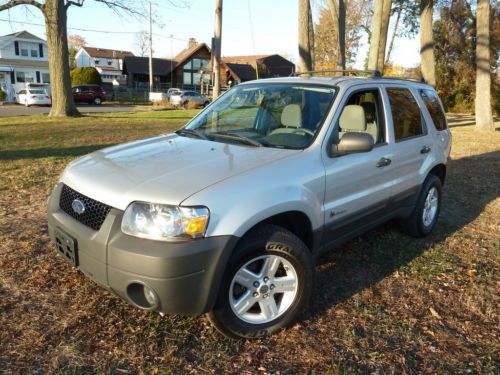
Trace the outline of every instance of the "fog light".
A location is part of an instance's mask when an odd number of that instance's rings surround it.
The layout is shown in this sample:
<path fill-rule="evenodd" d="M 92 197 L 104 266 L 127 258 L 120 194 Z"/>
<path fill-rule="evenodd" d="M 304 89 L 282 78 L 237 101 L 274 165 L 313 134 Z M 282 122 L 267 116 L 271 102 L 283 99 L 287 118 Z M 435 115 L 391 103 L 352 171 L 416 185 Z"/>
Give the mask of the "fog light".
<path fill-rule="evenodd" d="M 128 285 L 127 290 L 127 295 L 130 301 L 137 306 L 144 309 L 154 309 L 158 307 L 159 301 L 156 292 L 151 288 L 144 284 L 135 282 Z"/>
<path fill-rule="evenodd" d="M 150 288 L 146 286 L 144 286 L 144 294 L 147 301 L 151 306 L 153 306 L 157 305 L 157 298 L 155 292 Z"/>

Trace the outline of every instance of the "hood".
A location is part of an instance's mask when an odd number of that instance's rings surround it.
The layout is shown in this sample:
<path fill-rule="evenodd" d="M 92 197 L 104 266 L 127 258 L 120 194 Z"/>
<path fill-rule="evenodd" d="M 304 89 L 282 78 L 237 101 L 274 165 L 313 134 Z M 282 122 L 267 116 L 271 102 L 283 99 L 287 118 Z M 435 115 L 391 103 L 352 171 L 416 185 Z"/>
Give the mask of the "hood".
<path fill-rule="evenodd" d="M 175 133 L 160 136 L 108 148 L 94 152 L 71 163 L 64 172 L 61 181 L 80 193 L 113 207 L 123 210 L 133 201 L 142 201 L 177 205 L 193 194 L 211 185 L 233 176 L 297 153 L 302 151 L 260 147 L 253 147 L 227 144 L 179 136 Z"/>

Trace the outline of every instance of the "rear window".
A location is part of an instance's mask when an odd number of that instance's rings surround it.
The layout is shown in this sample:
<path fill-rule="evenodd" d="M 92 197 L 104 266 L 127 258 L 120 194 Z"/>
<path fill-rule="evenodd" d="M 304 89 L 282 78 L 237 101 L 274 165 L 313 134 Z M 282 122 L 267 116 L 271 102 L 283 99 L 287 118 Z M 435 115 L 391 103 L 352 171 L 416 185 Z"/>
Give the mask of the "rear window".
<path fill-rule="evenodd" d="M 423 134 L 423 123 L 420 109 L 415 99 L 410 90 L 401 88 L 392 88 L 387 90 L 390 102 L 396 141 L 418 136 Z"/>
<path fill-rule="evenodd" d="M 46 93 L 42 90 L 29 90 L 30 94 L 44 94 Z"/>
<path fill-rule="evenodd" d="M 436 92 L 432 90 L 420 90 L 419 92 L 421 96 L 437 130 L 444 130 L 447 128 L 446 123 L 446 118 L 441 106 Z"/>

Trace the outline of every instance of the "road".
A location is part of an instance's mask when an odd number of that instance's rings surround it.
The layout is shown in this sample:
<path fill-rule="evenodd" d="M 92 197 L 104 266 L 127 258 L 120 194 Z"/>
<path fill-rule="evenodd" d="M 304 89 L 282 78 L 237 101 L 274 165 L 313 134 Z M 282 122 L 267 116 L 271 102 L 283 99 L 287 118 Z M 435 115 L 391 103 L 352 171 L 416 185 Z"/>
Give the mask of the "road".
<path fill-rule="evenodd" d="M 27 107 L 20 105 L 10 105 L 6 105 L 0 106 L 0 117 L 19 116 L 27 115 L 44 114 L 48 114 L 50 109 L 49 107 L 45 107 L 37 106 Z M 82 113 L 102 113 L 125 112 L 132 112 L 137 111 L 137 107 L 129 105 L 107 104 L 100 105 L 84 105 L 78 106 L 78 110 Z"/>

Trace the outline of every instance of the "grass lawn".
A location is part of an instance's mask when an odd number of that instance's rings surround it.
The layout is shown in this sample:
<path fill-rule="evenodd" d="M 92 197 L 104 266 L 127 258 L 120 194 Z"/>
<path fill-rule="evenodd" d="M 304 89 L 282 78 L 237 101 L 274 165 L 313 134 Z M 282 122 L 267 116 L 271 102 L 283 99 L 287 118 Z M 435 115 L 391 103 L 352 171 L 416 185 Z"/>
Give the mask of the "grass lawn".
<path fill-rule="evenodd" d="M 393 222 L 351 241 L 322 259 L 317 266 L 316 288 L 311 304 L 297 324 L 269 338 L 250 341 L 231 341 L 217 334 L 203 317 L 160 316 L 135 309 L 94 284 L 56 255 L 48 239 L 45 220 L 46 198 L 65 165 L 74 158 L 105 146 L 171 131 L 185 123 L 197 111 L 164 111 L 90 116 L 62 121 L 40 116 L 0 119 L 0 373 L 110 373 L 276 373 L 285 374 L 322 373 L 498 373 L 500 345 L 498 324 L 500 239 L 500 133 L 476 134 L 470 118 L 453 116 L 453 150 L 444 192 L 443 211 L 435 233 L 427 239 L 415 240 L 400 233 Z"/>

